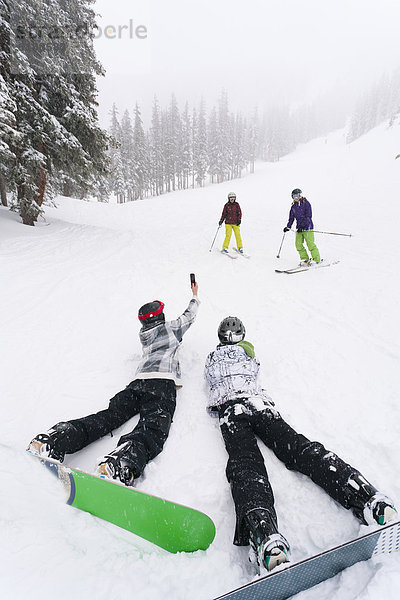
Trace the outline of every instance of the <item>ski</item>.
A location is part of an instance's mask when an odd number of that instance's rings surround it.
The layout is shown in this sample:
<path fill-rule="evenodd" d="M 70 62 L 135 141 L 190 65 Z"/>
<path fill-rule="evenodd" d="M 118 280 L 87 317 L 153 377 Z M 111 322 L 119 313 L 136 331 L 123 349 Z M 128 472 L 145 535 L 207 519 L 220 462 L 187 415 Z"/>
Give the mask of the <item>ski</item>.
<path fill-rule="evenodd" d="M 238 256 L 230 253 L 229 251 L 227 252 L 223 252 L 222 250 L 218 250 L 218 252 L 219 252 L 223 255 L 230 258 L 230 259 L 235 260 L 239 257 Z"/>
<path fill-rule="evenodd" d="M 389 554 L 400 549 L 400 522 L 396 521 L 341 545 L 306 559 L 293 564 L 287 563 L 288 566 L 276 572 L 271 573 L 259 579 L 218 597 L 214 600 L 285 600 L 322 582 L 333 577 L 345 569 L 359 562 L 368 560 L 379 555 Z"/>
<path fill-rule="evenodd" d="M 278 273 L 292 274 L 307 271 L 313 270 L 319 268 L 327 267 L 332 266 L 339 263 L 341 261 L 337 260 L 335 261 L 329 262 L 325 262 L 312 265 L 308 266 L 300 267 L 300 266 L 290 269 L 278 270 L 280 269 L 275 269 L 275 272 Z"/>
<path fill-rule="evenodd" d="M 69 467 L 53 459 L 41 456 L 28 450 L 27 453 L 35 457 L 54 475 L 58 478 L 65 488 L 68 504 L 129 531 L 172 553 L 183 552 L 194 552 L 200 549 L 205 551 L 213 541 L 215 534 L 214 522 L 205 514 L 192 508 L 142 492 L 132 487 L 128 487 L 117 481 L 105 479 L 95 474 L 91 474 L 76 468 Z"/>
<path fill-rule="evenodd" d="M 250 255 L 249 255 L 245 253 L 239 252 L 239 251 L 235 246 L 233 249 L 238 255 L 243 257 L 247 259 L 250 259 Z"/>

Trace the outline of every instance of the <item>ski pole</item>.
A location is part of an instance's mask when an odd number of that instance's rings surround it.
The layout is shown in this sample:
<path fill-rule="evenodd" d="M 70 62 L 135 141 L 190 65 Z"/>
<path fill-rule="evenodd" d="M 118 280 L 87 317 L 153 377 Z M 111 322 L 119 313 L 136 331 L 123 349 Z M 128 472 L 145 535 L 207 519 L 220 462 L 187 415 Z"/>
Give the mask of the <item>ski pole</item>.
<path fill-rule="evenodd" d="M 218 227 L 215 235 L 210 249 L 209 252 L 211 252 L 217 236 L 219 230 L 221 226 L 220 224 Z"/>
<path fill-rule="evenodd" d="M 314 233 L 319 233 L 323 234 L 336 235 L 341 236 L 352 237 L 352 234 L 338 233 L 331 232 L 327 232 L 321 231 L 313 230 Z"/>
<path fill-rule="evenodd" d="M 277 258 L 280 258 L 280 254 L 285 237 L 286 233 L 287 232 L 284 232 L 280 246 L 277 256 Z"/>

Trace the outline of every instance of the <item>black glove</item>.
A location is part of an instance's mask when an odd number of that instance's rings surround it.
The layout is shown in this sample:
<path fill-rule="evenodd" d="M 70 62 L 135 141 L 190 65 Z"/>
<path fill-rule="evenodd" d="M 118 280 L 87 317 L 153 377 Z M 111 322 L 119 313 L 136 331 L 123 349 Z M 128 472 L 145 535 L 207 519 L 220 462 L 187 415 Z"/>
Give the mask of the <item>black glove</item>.
<path fill-rule="evenodd" d="M 297 230 L 297 232 L 303 232 L 303 228 L 299 227 Z"/>
<path fill-rule="evenodd" d="M 241 222 L 242 221 L 238 221 L 237 224 L 237 226 L 240 226 Z"/>
<path fill-rule="evenodd" d="M 219 223 L 219 227 L 222 225 L 223 221 L 220 221 Z"/>
<path fill-rule="evenodd" d="M 288 227 L 284 227 L 283 231 L 285 232 L 285 233 L 289 231 L 291 229 Z"/>

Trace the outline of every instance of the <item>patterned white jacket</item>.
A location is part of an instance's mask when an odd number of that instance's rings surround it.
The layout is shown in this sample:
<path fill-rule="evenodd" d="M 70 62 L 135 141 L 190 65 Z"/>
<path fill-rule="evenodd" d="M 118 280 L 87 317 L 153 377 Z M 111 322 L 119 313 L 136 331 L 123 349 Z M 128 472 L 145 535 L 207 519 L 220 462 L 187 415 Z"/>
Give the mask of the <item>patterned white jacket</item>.
<path fill-rule="evenodd" d="M 184 334 L 194 321 L 197 313 L 198 307 L 200 303 L 197 297 L 193 297 L 184 313 L 175 320 L 163 323 L 145 331 L 141 330 L 139 334 L 143 352 L 142 358 L 136 370 L 135 379 L 172 379 L 179 388 L 182 385 L 181 380 L 181 371 L 178 357 L 178 353 L 182 340 Z"/>
<path fill-rule="evenodd" d="M 207 356 L 205 367 L 205 378 L 209 388 L 209 397 L 208 410 L 211 412 L 227 402 L 241 398 L 261 397 L 268 402 L 272 401 L 261 387 L 259 380 L 260 363 L 254 354 L 254 347 L 248 342 L 240 342 L 239 344 L 229 345 L 220 345 L 212 352 Z"/>

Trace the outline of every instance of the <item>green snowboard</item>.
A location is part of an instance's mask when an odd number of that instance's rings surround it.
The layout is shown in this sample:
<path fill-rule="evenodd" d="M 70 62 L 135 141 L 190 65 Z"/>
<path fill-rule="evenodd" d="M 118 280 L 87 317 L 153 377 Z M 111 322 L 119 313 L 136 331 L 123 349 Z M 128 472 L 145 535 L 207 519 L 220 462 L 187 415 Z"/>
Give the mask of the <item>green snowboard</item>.
<path fill-rule="evenodd" d="M 80 470 L 63 465 L 52 459 L 39 456 L 28 451 L 28 453 L 40 460 L 44 465 L 58 477 L 65 487 L 68 493 L 68 504 L 110 522 L 143 538 L 172 553 L 183 552 L 191 552 L 207 549 L 215 537 L 215 527 L 213 522 L 207 515 L 194 509 L 141 492 L 131 487 L 90 474 Z"/>

